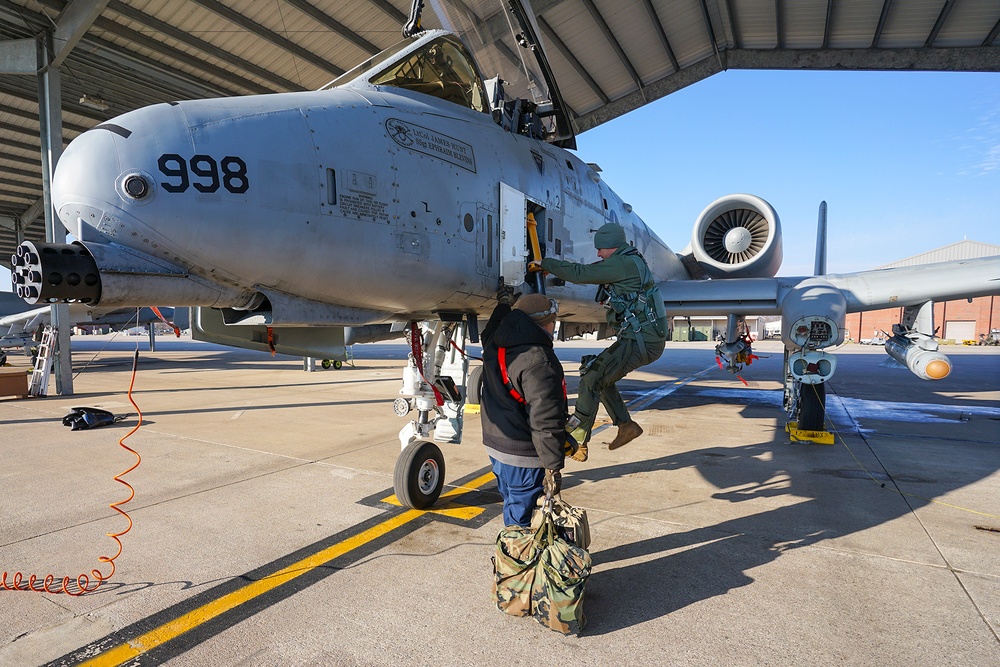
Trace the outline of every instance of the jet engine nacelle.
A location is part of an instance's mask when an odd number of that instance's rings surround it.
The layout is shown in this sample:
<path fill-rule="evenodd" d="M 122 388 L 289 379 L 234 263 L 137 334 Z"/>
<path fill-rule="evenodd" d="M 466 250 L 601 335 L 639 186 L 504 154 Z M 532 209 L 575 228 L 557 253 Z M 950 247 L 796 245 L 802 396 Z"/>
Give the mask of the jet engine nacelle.
<path fill-rule="evenodd" d="M 782 257 L 780 222 L 776 211 L 764 199 L 748 194 L 734 194 L 720 198 L 709 205 L 700 215 L 694 227 L 691 243 L 692 254 L 707 274 L 713 278 L 773 277 L 780 268 Z"/>

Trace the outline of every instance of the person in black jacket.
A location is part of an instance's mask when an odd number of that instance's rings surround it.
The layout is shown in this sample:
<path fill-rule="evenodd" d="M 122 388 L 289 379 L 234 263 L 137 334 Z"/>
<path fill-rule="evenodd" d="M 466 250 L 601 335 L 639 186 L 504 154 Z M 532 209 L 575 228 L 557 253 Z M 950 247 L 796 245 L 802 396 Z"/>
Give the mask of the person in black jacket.
<path fill-rule="evenodd" d="M 568 410 L 563 369 L 553 350 L 553 334 L 558 307 L 556 302 L 541 294 L 528 294 L 519 299 L 515 308 L 511 308 L 512 295 L 501 291 L 499 302 L 482 334 L 484 383 L 481 399 L 481 416 L 483 437 L 504 502 L 504 525 L 528 527 L 537 498 L 544 492 L 554 494 L 559 490 L 567 440 L 565 427 Z M 504 359 L 505 372 L 501 367 L 501 355 Z"/>

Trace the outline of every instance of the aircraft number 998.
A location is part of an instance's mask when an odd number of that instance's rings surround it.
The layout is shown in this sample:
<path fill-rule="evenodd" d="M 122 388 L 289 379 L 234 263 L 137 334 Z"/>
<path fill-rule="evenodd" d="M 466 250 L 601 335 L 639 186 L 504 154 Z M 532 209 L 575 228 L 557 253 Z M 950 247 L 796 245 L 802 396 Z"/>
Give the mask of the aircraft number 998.
<path fill-rule="evenodd" d="M 161 182 L 161 186 L 168 192 L 175 193 L 185 192 L 192 184 L 200 193 L 215 193 L 221 186 L 233 194 L 244 194 L 249 188 L 249 182 L 246 163 L 242 158 L 226 155 L 219 164 L 212 156 L 202 154 L 194 155 L 188 162 L 180 154 L 162 154 L 158 160 L 158 166 L 161 173 L 168 178 L 177 180 L 173 182 Z"/>

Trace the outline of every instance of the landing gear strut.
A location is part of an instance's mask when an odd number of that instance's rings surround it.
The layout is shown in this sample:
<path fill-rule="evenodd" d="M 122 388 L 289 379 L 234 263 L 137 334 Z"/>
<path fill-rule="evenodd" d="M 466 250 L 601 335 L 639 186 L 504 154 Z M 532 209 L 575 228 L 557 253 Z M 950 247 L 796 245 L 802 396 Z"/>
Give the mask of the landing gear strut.
<path fill-rule="evenodd" d="M 431 323 L 411 322 L 407 331 L 407 338 L 411 346 L 400 395 L 394 402 L 394 413 L 403 417 L 415 409 L 418 416 L 399 431 L 401 453 L 394 469 L 394 488 L 396 496 L 402 505 L 417 509 L 427 509 L 438 499 L 443 488 L 445 471 L 444 457 L 436 442 L 460 443 L 463 424 L 466 384 L 468 377 L 468 359 L 451 341 L 465 339 L 465 326 L 462 322 L 437 322 Z"/>

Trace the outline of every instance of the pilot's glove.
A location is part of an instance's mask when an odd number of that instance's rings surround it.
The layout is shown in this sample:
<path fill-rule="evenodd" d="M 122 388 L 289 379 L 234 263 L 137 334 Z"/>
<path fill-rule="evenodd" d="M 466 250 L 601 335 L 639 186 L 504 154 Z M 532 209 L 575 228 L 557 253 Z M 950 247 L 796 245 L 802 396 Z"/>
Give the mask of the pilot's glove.
<path fill-rule="evenodd" d="M 521 294 L 515 291 L 512 286 L 501 284 L 497 292 L 496 296 L 498 303 L 510 306 L 514 304 Z"/>
<path fill-rule="evenodd" d="M 552 470 L 546 469 L 543 484 L 543 490 L 546 497 L 552 497 L 560 493 L 561 487 L 561 472 L 557 470 Z"/>
<path fill-rule="evenodd" d="M 567 433 L 564 445 L 564 451 L 565 455 L 575 461 L 584 462 L 588 461 L 588 445 L 585 443 L 579 443 L 575 436 L 577 431 Z M 585 434 L 585 431 L 579 430 Z"/>

